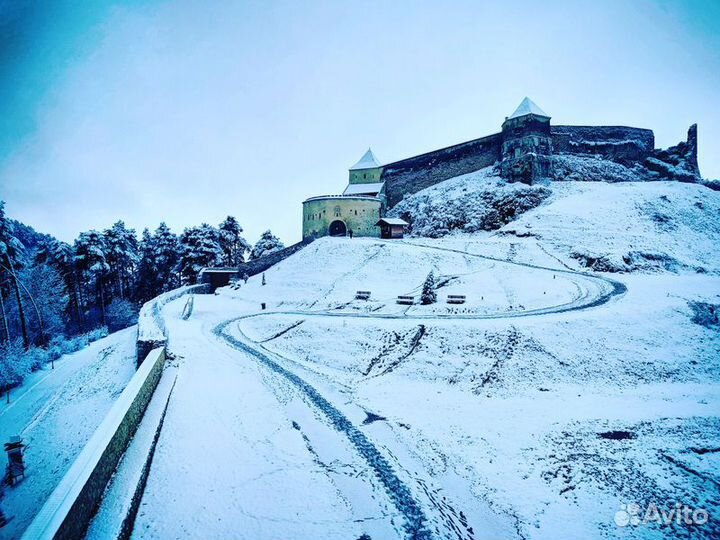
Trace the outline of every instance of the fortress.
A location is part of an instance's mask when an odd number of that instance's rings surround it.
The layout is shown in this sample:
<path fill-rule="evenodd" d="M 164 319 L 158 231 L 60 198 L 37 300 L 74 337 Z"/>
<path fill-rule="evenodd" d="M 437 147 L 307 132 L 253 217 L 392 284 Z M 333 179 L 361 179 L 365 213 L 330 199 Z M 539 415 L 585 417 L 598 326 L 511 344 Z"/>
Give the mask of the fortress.
<path fill-rule="evenodd" d="M 551 125 L 551 117 L 526 97 L 517 108 L 503 123 L 500 132 L 384 165 L 380 164 L 370 149 L 349 171 L 348 185 L 341 195 L 312 197 L 303 202 L 303 241 L 324 235 L 341 236 L 351 232 L 358 236 L 379 236 L 378 219 L 406 196 L 448 179 L 494 165 L 508 182 L 532 183 L 562 179 L 563 168 L 555 166 L 563 157 L 572 156 L 586 160 L 603 160 L 614 163 L 640 180 L 674 180 L 688 182 L 701 182 L 697 159 L 697 125 L 690 126 L 687 140 L 665 150 L 655 148 L 653 130 L 620 126 L 583 126 Z M 585 180 L 604 180 L 601 174 Z"/>

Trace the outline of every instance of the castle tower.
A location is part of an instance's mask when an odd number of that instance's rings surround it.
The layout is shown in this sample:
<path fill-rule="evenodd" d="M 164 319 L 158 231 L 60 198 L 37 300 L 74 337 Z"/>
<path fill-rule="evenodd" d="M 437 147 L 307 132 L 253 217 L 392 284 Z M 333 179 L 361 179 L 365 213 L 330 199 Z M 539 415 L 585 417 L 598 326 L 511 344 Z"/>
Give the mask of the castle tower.
<path fill-rule="evenodd" d="M 512 115 L 506 118 L 502 126 L 502 152 L 501 175 L 509 181 L 530 184 L 550 176 L 552 145 L 550 129 L 550 117 L 526 96 Z"/>
<path fill-rule="evenodd" d="M 349 169 L 349 184 L 356 184 L 377 183 L 381 181 L 380 179 L 382 171 L 382 167 L 378 161 L 370 148 L 367 151 L 358 162 Z"/>

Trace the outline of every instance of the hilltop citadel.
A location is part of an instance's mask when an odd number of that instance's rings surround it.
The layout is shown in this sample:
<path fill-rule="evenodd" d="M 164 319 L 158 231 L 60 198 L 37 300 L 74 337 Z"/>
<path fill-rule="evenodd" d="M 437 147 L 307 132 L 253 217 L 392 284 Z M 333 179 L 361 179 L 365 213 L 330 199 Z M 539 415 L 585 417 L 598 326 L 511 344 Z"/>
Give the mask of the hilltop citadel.
<path fill-rule="evenodd" d="M 370 149 L 349 170 L 349 182 L 341 195 L 311 197 L 303 202 L 303 240 L 324 236 L 342 236 L 352 230 L 356 236 L 379 236 L 378 219 L 404 197 L 448 179 L 495 165 L 501 176 L 509 182 L 533 183 L 562 179 L 564 168 L 556 166 L 563 157 L 576 156 L 581 159 L 605 160 L 628 170 L 635 178 L 643 180 L 674 180 L 686 182 L 701 182 L 697 159 L 697 125 L 690 126 L 686 141 L 665 150 L 655 149 L 654 132 L 649 129 L 620 126 L 585 126 L 551 125 L 551 117 L 526 97 L 513 113 L 504 119 L 501 132 L 383 165 L 382 166 Z M 591 177 L 585 180 L 605 180 Z"/>

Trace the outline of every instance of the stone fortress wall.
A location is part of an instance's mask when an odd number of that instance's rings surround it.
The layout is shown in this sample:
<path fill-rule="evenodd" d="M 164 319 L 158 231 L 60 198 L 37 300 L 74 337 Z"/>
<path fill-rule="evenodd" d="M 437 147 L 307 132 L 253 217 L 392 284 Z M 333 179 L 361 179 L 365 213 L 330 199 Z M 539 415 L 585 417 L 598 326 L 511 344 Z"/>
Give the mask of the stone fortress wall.
<path fill-rule="evenodd" d="M 688 181 L 702 181 L 697 164 L 697 142 L 696 125 L 691 126 L 687 140 L 674 147 L 665 150 L 655 149 L 654 132 L 649 129 L 620 126 L 584 126 L 550 125 L 551 150 L 549 155 L 558 154 L 597 157 L 619 163 L 629 167 L 639 166 L 657 174 L 657 179 Z M 405 195 L 414 193 L 450 178 L 475 171 L 502 161 L 503 132 L 388 164 L 383 167 L 381 179 L 384 183 L 388 209 L 400 202 Z"/>
<path fill-rule="evenodd" d="M 654 146 L 654 134 L 652 130 L 640 128 L 617 126 L 551 126 L 551 134 L 554 153 L 599 155 L 606 159 L 627 163 L 640 163 L 653 154 Z"/>
<path fill-rule="evenodd" d="M 473 172 L 492 165 L 501 158 L 502 133 L 495 134 L 416 156 L 383 166 L 381 178 L 385 185 L 386 206 L 391 207 L 400 202 L 405 194 L 411 194 L 453 177 Z"/>
<path fill-rule="evenodd" d="M 593 167 L 582 167 L 584 181 L 609 181 L 604 161 L 614 163 L 616 178 L 639 180 L 671 180 L 703 183 L 697 163 L 697 126 L 691 126 L 686 140 L 668 149 L 656 149 L 653 130 L 622 126 L 583 126 L 551 125 L 551 117 L 526 97 L 511 116 L 505 118 L 500 132 L 383 165 L 378 162 L 370 149 L 349 172 L 349 183 L 342 195 L 310 198 L 303 203 L 303 240 L 319 236 L 345 234 L 333 227 L 333 222 L 341 221 L 343 230 L 352 229 L 357 236 L 378 236 L 376 220 L 405 197 L 451 178 L 496 165 L 501 176 L 510 182 L 533 183 L 546 180 L 563 180 L 585 160 L 592 160 Z"/>

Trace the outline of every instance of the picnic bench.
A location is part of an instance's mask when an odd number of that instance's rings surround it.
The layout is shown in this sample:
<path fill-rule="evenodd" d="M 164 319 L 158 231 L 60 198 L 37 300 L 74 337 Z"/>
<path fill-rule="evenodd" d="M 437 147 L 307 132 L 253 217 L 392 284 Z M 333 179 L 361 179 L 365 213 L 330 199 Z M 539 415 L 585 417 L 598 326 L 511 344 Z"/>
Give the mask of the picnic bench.
<path fill-rule="evenodd" d="M 405 305 L 414 305 L 415 301 L 414 296 L 406 296 L 402 295 L 397 297 L 396 303 L 398 304 Z"/>
<path fill-rule="evenodd" d="M 447 303 L 450 304 L 464 304 L 466 301 L 466 296 L 464 295 L 448 295 L 447 298 Z"/>
<path fill-rule="evenodd" d="M 371 291 L 363 291 L 360 290 L 356 291 L 355 299 L 358 300 L 369 300 L 371 295 Z"/>

